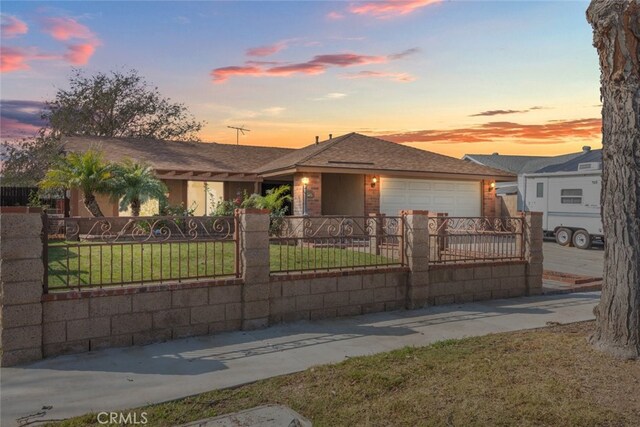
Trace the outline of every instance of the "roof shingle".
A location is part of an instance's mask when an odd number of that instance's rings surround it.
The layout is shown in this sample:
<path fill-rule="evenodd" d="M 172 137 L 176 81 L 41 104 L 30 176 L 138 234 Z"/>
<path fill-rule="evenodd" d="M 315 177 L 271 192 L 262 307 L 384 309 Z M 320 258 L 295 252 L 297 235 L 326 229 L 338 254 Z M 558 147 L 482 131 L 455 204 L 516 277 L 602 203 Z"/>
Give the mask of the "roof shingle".
<path fill-rule="evenodd" d="M 294 150 L 288 148 L 272 147 L 247 146 L 213 143 L 183 142 L 143 139 L 88 137 L 67 137 L 63 141 L 65 151 L 83 152 L 92 147 L 97 147 L 103 151 L 106 159 L 110 161 L 120 161 L 126 158 L 143 161 L 157 170 L 169 170 L 188 171 L 250 173 L 254 173 L 257 168 L 275 158 L 280 157 Z"/>
<path fill-rule="evenodd" d="M 350 133 L 293 151 L 259 168 L 258 173 L 270 173 L 300 167 L 315 167 L 349 169 L 365 169 L 404 172 L 499 176 L 514 178 L 511 173 L 443 155 L 356 133 Z"/>

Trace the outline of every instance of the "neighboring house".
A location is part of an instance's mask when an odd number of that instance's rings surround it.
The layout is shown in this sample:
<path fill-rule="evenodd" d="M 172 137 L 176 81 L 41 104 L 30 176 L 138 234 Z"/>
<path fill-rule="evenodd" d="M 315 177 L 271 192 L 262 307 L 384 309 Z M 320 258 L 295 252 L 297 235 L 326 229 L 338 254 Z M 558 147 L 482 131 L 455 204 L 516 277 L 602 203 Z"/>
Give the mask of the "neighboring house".
<path fill-rule="evenodd" d="M 531 156 L 509 155 L 501 155 L 496 152 L 492 154 L 465 154 L 462 159 L 473 163 L 490 167 L 514 174 L 518 176 L 517 181 L 506 182 L 498 183 L 496 189 L 497 195 L 517 195 L 517 202 L 515 199 L 512 207 L 521 212 L 524 208 L 523 202 L 524 196 L 522 191 L 524 186 L 523 175 L 527 173 L 532 173 L 553 165 L 559 165 L 564 163 L 591 151 L 591 147 L 585 145 L 581 152 L 555 156 Z"/>
<path fill-rule="evenodd" d="M 93 147 L 102 148 L 108 160 L 117 161 L 128 157 L 148 163 L 168 186 L 170 203 L 183 203 L 188 206 L 205 192 L 204 182 L 210 191 L 214 189 L 218 198 L 233 198 L 245 192 L 262 192 L 277 185 L 290 184 L 293 188 L 293 214 L 298 215 L 341 215 L 364 216 L 379 213 L 397 215 L 400 210 L 416 209 L 447 213 L 451 216 L 496 216 L 495 183 L 515 180 L 516 176 L 512 173 L 356 133 L 351 133 L 297 149 L 276 148 L 208 143 L 196 143 L 80 137 L 67 138 L 64 145 L 67 151 L 81 152 Z M 87 216 L 78 192 L 71 194 L 72 216 Z M 99 202 L 106 215 L 118 215 L 118 207 L 103 196 Z M 306 187 L 306 213 L 303 200 Z"/>

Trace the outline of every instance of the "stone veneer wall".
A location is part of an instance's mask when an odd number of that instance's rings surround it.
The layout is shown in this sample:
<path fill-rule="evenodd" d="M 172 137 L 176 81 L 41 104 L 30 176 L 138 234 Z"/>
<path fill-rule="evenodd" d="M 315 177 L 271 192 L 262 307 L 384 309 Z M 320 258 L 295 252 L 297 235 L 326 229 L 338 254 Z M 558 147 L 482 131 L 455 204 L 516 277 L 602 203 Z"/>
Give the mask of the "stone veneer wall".
<path fill-rule="evenodd" d="M 211 280 L 194 282 L 43 293 L 42 230 L 41 215 L 34 213 L 2 213 L 0 250 L 0 292 L 2 305 L 0 312 L 1 365 L 6 366 L 29 362 L 43 357 L 117 346 L 127 346 L 231 330 L 260 328 L 276 323 L 306 319 L 310 320 L 440 304 L 539 294 L 542 286 L 542 238 L 541 213 L 524 214 L 524 261 L 468 265 L 429 265 L 428 212 L 406 211 L 405 243 L 407 267 L 386 267 L 316 273 L 270 274 L 269 262 L 268 215 L 265 211 L 246 210 L 240 213 L 241 278 Z"/>

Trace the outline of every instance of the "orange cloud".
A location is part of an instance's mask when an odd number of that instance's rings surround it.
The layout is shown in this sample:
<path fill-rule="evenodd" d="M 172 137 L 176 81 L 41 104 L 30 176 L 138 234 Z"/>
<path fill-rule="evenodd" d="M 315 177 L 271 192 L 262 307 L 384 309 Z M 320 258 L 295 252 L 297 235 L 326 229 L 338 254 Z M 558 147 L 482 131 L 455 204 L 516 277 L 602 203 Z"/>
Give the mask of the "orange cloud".
<path fill-rule="evenodd" d="M 357 73 L 352 73 L 344 74 L 341 78 L 352 79 L 375 78 L 381 78 L 399 82 L 408 82 L 415 81 L 415 77 L 407 73 L 382 72 L 372 71 L 361 71 Z"/>
<path fill-rule="evenodd" d="M 56 40 L 66 41 L 74 38 L 81 39 L 92 39 L 96 38 L 94 33 L 89 28 L 73 19 L 64 17 L 51 17 L 47 18 L 43 18 L 41 22 L 42 22 L 43 31 L 48 34 Z"/>
<path fill-rule="evenodd" d="M 392 133 L 378 136 L 398 143 L 421 142 L 444 143 L 473 143 L 494 142 L 501 140 L 524 144 L 555 144 L 577 139 L 593 139 L 601 136 L 601 118 L 589 118 L 587 119 L 550 121 L 546 123 L 528 125 L 509 122 L 491 122 L 471 127 L 446 130 L 423 130 L 399 133 Z"/>
<path fill-rule="evenodd" d="M 3 38 L 12 38 L 24 34 L 28 33 L 28 27 L 26 23 L 14 16 L 2 14 L 0 20 L 0 33 Z"/>
<path fill-rule="evenodd" d="M 0 71 L 2 73 L 15 71 L 29 69 L 29 66 L 26 62 L 28 58 L 27 53 L 20 49 L 4 46 L 0 47 Z"/>
<path fill-rule="evenodd" d="M 393 16 L 409 14 L 424 7 L 441 2 L 443 0 L 385 0 L 381 1 L 372 1 L 361 3 L 355 3 L 350 6 L 349 11 L 352 13 L 362 15 L 370 15 L 379 18 L 383 18 Z"/>

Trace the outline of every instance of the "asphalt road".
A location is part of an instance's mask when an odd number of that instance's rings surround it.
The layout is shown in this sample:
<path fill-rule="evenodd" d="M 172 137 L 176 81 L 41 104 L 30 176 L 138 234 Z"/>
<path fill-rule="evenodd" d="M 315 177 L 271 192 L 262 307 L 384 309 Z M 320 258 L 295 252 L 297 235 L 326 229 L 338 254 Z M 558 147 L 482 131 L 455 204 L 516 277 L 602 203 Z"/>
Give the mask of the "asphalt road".
<path fill-rule="evenodd" d="M 595 246 L 591 249 L 586 250 L 578 249 L 574 247 L 563 247 L 552 241 L 544 241 L 543 246 L 544 261 L 543 264 L 545 270 L 549 270 L 586 276 L 598 277 L 602 277 L 603 267 L 603 259 L 604 251 L 602 246 Z"/>

